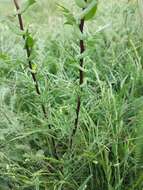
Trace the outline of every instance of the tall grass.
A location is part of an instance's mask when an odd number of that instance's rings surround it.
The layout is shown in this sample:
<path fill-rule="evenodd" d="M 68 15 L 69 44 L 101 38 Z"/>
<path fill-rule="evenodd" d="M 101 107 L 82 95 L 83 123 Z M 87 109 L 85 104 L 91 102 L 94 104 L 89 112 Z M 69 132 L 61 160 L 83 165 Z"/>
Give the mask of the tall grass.
<path fill-rule="evenodd" d="M 79 36 L 73 27 L 63 25 L 65 19 L 59 15 L 58 10 L 47 14 L 47 8 L 52 1 L 42 1 L 45 5 L 42 13 L 40 1 L 28 10 L 28 12 L 23 14 L 23 18 L 28 25 L 34 39 L 37 39 L 34 46 L 34 54 L 32 59 L 37 65 L 37 75 L 41 91 L 41 98 L 35 95 L 35 91 L 27 63 L 26 53 L 23 49 L 24 45 L 24 41 L 10 25 L 17 27 L 16 17 L 11 17 L 12 23 L 0 22 L 0 119 L 0 189 L 5 190 L 86 190 L 139 190 L 143 189 L 142 176 L 142 107 L 143 103 L 142 92 L 143 81 L 142 58 L 142 52 L 143 30 L 140 24 L 140 15 L 137 1 L 109 1 L 101 0 L 99 5 L 96 18 L 91 21 L 86 23 L 84 28 L 85 34 L 84 38 L 86 45 L 85 67 L 84 69 L 85 75 L 84 90 L 82 93 L 82 106 L 80 112 L 80 121 L 78 129 L 74 138 L 73 155 L 69 149 L 69 135 L 73 127 L 76 116 L 75 112 L 77 100 L 77 94 L 79 75 L 78 71 L 79 67 L 80 50 L 79 45 Z M 51 148 L 49 145 L 49 138 L 54 138 L 59 159 L 54 158 L 51 153 Z M 80 11 L 73 2 L 60 1 L 75 14 Z M 43 103 L 48 110 L 48 120 L 43 118 L 41 110 L 41 103 Z M 43 14 L 49 17 L 43 19 Z M 50 124 L 51 129 L 47 128 Z"/>

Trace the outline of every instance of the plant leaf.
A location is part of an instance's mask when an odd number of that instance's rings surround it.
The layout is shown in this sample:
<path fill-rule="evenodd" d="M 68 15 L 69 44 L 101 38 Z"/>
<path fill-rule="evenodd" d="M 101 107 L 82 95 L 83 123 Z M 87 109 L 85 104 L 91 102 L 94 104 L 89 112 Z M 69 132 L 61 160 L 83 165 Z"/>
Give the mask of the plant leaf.
<path fill-rule="evenodd" d="M 35 41 L 32 36 L 28 35 L 26 37 L 26 45 L 30 48 L 32 49 L 34 45 Z"/>
<path fill-rule="evenodd" d="M 87 188 L 87 184 L 88 182 L 92 177 L 92 175 L 91 175 L 89 176 L 88 176 L 81 186 L 77 189 L 80 190 L 85 190 Z"/>
<path fill-rule="evenodd" d="M 29 7 L 36 3 L 36 0 L 28 0 L 23 4 L 21 13 L 22 13 L 26 12 Z"/>
<path fill-rule="evenodd" d="M 96 13 L 97 9 L 97 3 L 96 6 L 93 7 L 89 13 L 85 15 L 85 20 L 89 20 L 93 18 Z"/>
<path fill-rule="evenodd" d="M 83 10 L 80 16 L 80 19 L 84 18 L 85 20 L 89 20 L 93 18 L 96 13 L 98 4 L 98 1 L 97 0 L 93 0 L 88 6 L 87 8 Z"/>
<path fill-rule="evenodd" d="M 57 4 L 57 5 L 59 9 L 63 14 L 67 20 L 65 23 L 65 24 L 74 25 L 72 24 L 76 23 L 76 19 L 75 19 L 73 14 L 72 14 L 70 10 L 63 6 L 59 4 Z"/>

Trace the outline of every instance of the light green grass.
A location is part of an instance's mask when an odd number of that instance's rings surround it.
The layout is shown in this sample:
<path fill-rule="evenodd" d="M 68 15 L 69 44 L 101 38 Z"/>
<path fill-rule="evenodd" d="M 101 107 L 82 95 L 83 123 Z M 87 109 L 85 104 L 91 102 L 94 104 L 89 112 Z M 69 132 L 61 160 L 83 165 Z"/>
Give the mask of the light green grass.
<path fill-rule="evenodd" d="M 28 69 L 23 40 L 9 26 L 12 21 L 15 27 L 18 24 L 16 18 L 12 18 L 10 23 L 5 21 L 0 23 L 0 190 L 110 190 L 143 190 L 143 171 L 142 167 L 143 129 L 142 125 L 143 121 L 143 72 L 142 68 L 143 48 L 143 34 L 142 21 L 137 1 L 106 1 L 104 0 L 100 1 L 97 16 L 93 21 L 87 23 L 85 27 L 86 35 L 86 48 L 87 55 L 85 59 L 85 80 L 80 117 L 79 128 L 74 139 L 74 143 L 72 153 L 69 149 L 68 144 L 71 131 L 74 126 L 75 113 L 78 84 L 78 37 L 72 27 L 64 25 L 64 19 L 56 8 L 53 1 L 42 0 L 32 7 L 28 12 L 24 14 L 25 25 L 29 27 L 31 32 L 36 40 L 34 61 L 38 64 L 37 76 L 43 93 L 40 99 L 35 93 L 33 83 Z M 0 1 L 1 16 L 13 15 L 14 9 L 8 8 L 10 2 Z M 60 160 L 57 160 L 52 157 L 49 139 L 52 135 L 55 139 Z M 71 9 L 76 13 L 79 11 L 72 1 L 59 1 Z M 49 120 L 43 118 L 40 105 L 42 101 L 48 110 Z M 51 130 L 47 127 L 49 125 L 53 126 Z"/>

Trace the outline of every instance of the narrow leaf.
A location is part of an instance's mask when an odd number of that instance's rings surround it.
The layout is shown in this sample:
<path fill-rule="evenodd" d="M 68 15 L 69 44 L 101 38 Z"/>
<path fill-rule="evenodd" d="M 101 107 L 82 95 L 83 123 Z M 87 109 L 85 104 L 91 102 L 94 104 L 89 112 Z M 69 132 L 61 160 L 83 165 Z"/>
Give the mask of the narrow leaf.
<path fill-rule="evenodd" d="M 85 190 L 87 188 L 87 184 L 92 177 L 92 175 L 91 175 L 88 177 L 87 178 L 83 183 L 78 189 L 79 190 Z"/>
<path fill-rule="evenodd" d="M 70 10 L 63 6 L 59 4 L 57 4 L 57 6 L 61 12 L 62 12 L 66 19 L 66 20 L 65 24 L 74 25 L 72 24 L 76 23 L 76 18 L 75 20 L 74 16 Z"/>

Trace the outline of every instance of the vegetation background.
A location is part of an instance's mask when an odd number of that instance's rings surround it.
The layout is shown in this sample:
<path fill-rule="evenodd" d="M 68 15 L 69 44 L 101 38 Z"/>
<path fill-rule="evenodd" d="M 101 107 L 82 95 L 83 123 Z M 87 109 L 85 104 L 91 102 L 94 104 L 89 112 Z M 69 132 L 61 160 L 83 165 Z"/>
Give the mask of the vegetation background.
<path fill-rule="evenodd" d="M 32 55 L 32 59 L 37 65 L 37 75 L 42 93 L 40 98 L 36 95 L 27 64 L 26 54 L 24 49 L 24 42 L 19 34 L 17 18 L 12 16 L 15 11 L 12 1 L 8 0 L 0 0 L 0 190 L 112 190 L 143 190 L 143 116 L 143 12 L 143 4 L 142 0 L 100 0 L 97 14 L 93 20 L 86 23 L 85 30 L 85 39 L 86 47 L 85 66 L 84 70 L 85 76 L 85 81 L 83 85 L 82 104 L 78 131 L 74 139 L 73 151 L 69 150 L 68 143 L 75 118 L 76 101 L 78 88 L 78 81 L 79 43 L 77 31 L 70 26 L 64 24 L 65 20 L 56 5 L 57 0 L 39 0 L 23 15 L 25 27 L 29 27 L 30 32 L 35 40 L 34 51 Z M 61 0 L 57 2 L 66 7 L 75 14 L 81 11 L 76 6 L 74 1 L 68 0 Z M 58 152 L 59 160 L 52 157 L 49 138 L 52 136 L 55 140 Z M 43 118 L 40 106 L 41 102 L 45 104 L 49 116 L 48 120 Z M 51 130 L 47 127 L 52 126 Z"/>

